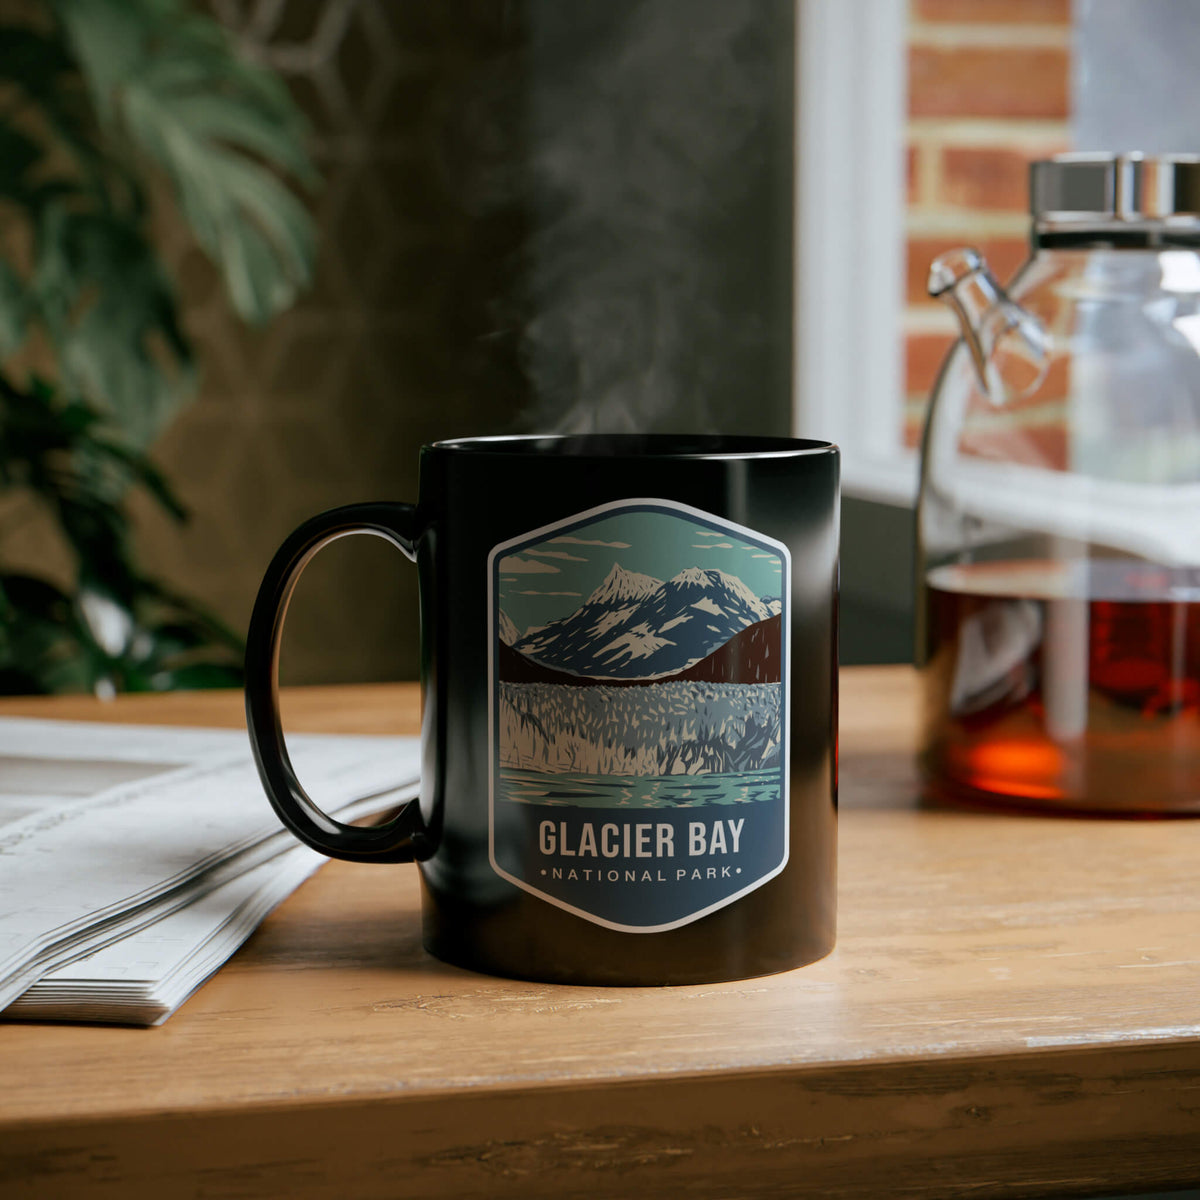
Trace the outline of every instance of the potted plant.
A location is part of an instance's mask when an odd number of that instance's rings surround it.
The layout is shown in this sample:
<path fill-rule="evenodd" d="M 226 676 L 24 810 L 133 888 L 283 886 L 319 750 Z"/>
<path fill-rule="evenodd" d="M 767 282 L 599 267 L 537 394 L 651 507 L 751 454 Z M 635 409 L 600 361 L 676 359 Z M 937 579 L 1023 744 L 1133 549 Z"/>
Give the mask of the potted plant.
<path fill-rule="evenodd" d="M 240 680 L 241 639 L 198 605 L 139 568 L 126 504 L 133 489 L 143 489 L 179 520 L 185 512 L 146 452 L 153 439 L 194 394 L 197 368 L 171 280 L 155 248 L 151 221 L 163 203 L 174 208 L 218 270 L 231 306 L 247 322 L 264 322 L 288 307 L 310 280 L 316 248 L 312 222 L 294 188 L 315 183 L 301 118 L 281 79 L 239 56 L 225 29 L 181 0 L 35 0 L 0 29 L 0 503 L 22 494 L 45 508 L 74 565 L 69 581 L 6 569 L 0 526 L 0 692 L 141 690 L 231 684 Z"/>

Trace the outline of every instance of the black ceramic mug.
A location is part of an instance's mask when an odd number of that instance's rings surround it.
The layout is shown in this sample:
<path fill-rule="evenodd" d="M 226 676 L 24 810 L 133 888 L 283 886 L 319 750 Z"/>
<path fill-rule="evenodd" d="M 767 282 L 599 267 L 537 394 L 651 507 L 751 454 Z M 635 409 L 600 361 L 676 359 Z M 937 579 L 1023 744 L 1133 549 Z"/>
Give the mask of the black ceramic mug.
<path fill-rule="evenodd" d="M 359 504 L 317 515 L 287 539 L 265 573 L 248 634 L 246 698 L 250 734 L 264 787 L 279 817 L 303 842 L 333 857 L 372 862 L 418 861 L 423 883 L 424 945 L 443 960 L 486 972 L 545 981 L 602 984 L 669 984 L 733 979 L 781 971 L 825 956 L 835 937 L 838 453 L 832 444 L 781 438 L 631 435 L 463 439 L 422 448 L 418 504 Z M 357 531 L 384 536 L 417 562 L 420 588 L 423 768 L 421 795 L 386 825 L 348 827 L 327 816 L 306 796 L 288 761 L 277 706 L 277 653 L 288 597 L 304 564 L 327 541 Z"/>

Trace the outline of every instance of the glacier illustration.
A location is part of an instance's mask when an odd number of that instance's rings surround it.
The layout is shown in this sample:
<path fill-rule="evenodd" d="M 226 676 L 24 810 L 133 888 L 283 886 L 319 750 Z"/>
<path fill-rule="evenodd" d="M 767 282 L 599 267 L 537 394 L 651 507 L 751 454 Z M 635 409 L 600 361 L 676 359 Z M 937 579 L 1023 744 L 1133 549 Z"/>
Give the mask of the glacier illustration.
<path fill-rule="evenodd" d="M 552 684 L 500 684 L 500 767 L 523 771 L 629 777 L 742 773 L 778 769 L 781 761 L 780 685 L 776 684 L 714 684 L 671 682 L 644 688 L 575 687 Z"/>

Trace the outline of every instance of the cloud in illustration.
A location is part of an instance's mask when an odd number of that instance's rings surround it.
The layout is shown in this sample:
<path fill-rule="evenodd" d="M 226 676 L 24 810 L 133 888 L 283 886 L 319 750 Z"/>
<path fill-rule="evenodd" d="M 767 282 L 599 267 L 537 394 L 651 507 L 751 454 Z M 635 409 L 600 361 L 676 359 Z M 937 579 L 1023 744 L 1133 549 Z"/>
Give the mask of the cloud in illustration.
<path fill-rule="evenodd" d="M 753 558 L 764 559 L 773 559 L 778 556 L 771 554 L 755 553 L 751 555 Z"/>
<path fill-rule="evenodd" d="M 712 531 L 698 531 L 696 536 L 718 538 L 726 536 L 726 535 L 720 532 Z"/>
<path fill-rule="evenodd" d="M 590 561 L 589 559 L 571 554 L 565 551 L 544 550 L 534 549 L 526 549 L 521 552 L 528 555 L 566 560 L 574 562 L 585 562 Z"/>
<path fill-rule="evenodd" d="M 550 539 L 550 544 L 565 544 L 587 546 L 596 546 L 623 549 L 629 549 L 631 544 L 627 542 L 577 538 L 569 535 L 565 535 Z"/>
<path fill-rule="evenodd" d="M 499 566 L 500 572 L 509 572 L 514 574 L 537 573 L 561 573 L 561 568 L 536 560 L 526 560 L 513 555 L 501 559 Z"/>
<path fill-rule="evenodd" d="M 581 597 L 581 593 L 569 591 L 540 591 L 532 589 L 524 589 L 514 593 L 518 595 L 560 596 L 575 597 Z"/>
<path fill-rule="evenodd" d="M 506 582 L 510 583 L 519 581 L 516 576 L 501 576 L 502 582 Z"/>
<path fill-rule="evenodd" d="M 734 548 L 732 544 L 727 542 L 719 543 L 703 543 L 693 545 L 693 548 L 704 549 L 729 549 Z"/>

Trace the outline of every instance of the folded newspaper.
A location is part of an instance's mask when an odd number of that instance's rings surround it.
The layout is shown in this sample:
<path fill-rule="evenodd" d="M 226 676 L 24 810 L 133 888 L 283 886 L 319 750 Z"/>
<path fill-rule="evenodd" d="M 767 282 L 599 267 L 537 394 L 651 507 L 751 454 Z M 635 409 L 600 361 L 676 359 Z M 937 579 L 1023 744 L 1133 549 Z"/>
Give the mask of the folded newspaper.
<path fill-rule="evenodd" d="M 0 1018 L 160 1024 L 243 943 L 270 910 L 326 860 L 283 831 L 262 793 L 245 732 L 0 718 Z M 310 795 L 329 812 L 348 822 L 385 811 L 417 794 L 420 760 L 418 738 L 305 735 L 288 738 L 291 758 Z"/>

